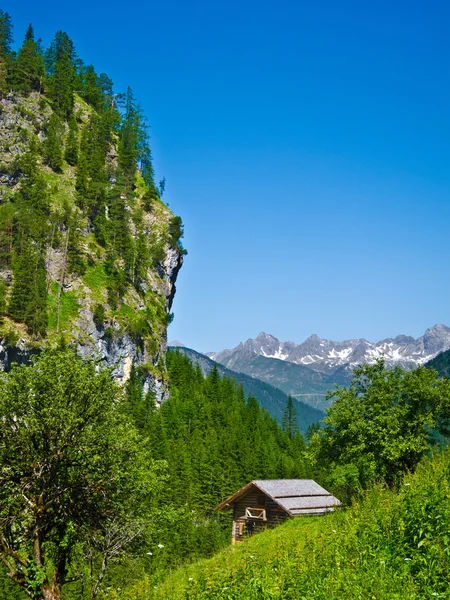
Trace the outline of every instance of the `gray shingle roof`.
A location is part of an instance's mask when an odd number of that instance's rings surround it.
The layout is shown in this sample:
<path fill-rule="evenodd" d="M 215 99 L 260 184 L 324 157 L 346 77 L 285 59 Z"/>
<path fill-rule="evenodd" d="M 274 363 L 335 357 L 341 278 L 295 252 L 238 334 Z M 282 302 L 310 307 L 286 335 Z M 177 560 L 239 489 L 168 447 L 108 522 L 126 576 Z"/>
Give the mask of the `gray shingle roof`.
<path fill-rule="evenodd" d="M 341 502 L 313 480 L 298 479 L 296 480 L 254 480 L 252 483 L 267 494 L 291 515 L 312 514 L 322 514 L 326 512 L 334 510 L 334 506 L 339 506 Z"/>
<path fill-rule="evenodd" d="M 291 516 L 311 514 L 322 514 L 334 510 L 334 507 L 339 506 L 341 502 L 313 480 L 309 479 L 295 479 L 289 480 L 284 479 L 280 480 L 254 480 L 239 490 L 216 507 L 216 510 L 221 510 L 230 506 L 236 500 L 247 493 L 253 485 L 255 486 L 271 498 L 284 510 Z"/>
<path fill-rule="evenodd" d="M 257 485 L 262 490 L 272 496 L 306 496 L 329 495 L 329 492 L 322 487 L 313 480 L 309 479 L 280 479 L 276 480 L 254 480 L 253 483 Z"/>

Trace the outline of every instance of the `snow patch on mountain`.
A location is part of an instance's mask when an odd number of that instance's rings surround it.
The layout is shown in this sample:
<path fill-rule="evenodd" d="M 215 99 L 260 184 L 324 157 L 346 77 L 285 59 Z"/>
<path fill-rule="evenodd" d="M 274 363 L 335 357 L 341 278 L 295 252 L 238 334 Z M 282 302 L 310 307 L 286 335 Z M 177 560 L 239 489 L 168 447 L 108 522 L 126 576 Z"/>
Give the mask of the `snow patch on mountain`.
<path fill-rule="evenodd" d="M 353 367 L 363 363 L 373 364 L 377 358 L 383 357 L 388 365 L 400 365 L 406 367 L 422 365 L 440 353 L 450 348 L 450 327 L 440 324 L 426 330 L 423 336 L 416 339 L 410 336 L 398 335 L 394 338 L 384 339 L 378 342 L 370 342 L 364 339 L 356 339 L 339 342 L 324 339 L 314 334 L 300 344 L 296 344 L 292 341 L 282 342 L 272 335 L 262 332 L 254 339 L 250 339 L 231 350 L 207 353 L 209 357 L 218 362 L 226 362 L 227 358 L 238 352 L 249 352 L 269 358 L 274 358 L 310 367 L 319 370 L 328 370 L 342 365 Z"/>

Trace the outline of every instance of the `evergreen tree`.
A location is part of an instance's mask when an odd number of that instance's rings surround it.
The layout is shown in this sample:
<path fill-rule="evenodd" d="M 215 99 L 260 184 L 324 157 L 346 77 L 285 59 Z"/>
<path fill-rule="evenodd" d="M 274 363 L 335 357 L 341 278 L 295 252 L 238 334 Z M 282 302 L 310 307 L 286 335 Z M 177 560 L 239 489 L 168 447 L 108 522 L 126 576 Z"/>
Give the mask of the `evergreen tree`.
<path fill-rule="evenodd" d="M 289 395 L 283 417 L 283 428 L 286 433 L 291 440 L 298 431 L 299 431 L 298 427 L 297 416 L 293 398 Z"/>
<path fill-rule="evenodd" d="M 10 15 L 6 12 L 0 9 L 0 57 L 3 57 L 11 53 L 11 45 L 13 41 L 12 28 L 13 28 Z"/>
<path fill-rule="evenodd" d="M 45 265 L 43 251 L 31 241 L 27 241 L 13 259 L 13 274 L 14 280 L 8 310 L 9 315 L 14 319 L 26 324 L 29 332 L 35 336 L 45 336 L 47 324 L 47 298 Z"/>
<path fill-rule="evenodd" d="M 8 94 L 7 74 L 8 76 L 7 62 L 6 58 L 0 55 L 0 98 L 4 97 Z"/>
<path fill-rule="evenodd" d="M 62 54 L 66 54 L 69 58 L 72 64 L 74 64 L 76 60 L 76 56 L 73 42 L 65 32 L 59 30 L 56 34 L 45 54 L 45 58 L 46 70 L 49 75 L 54 75 L 55 73 L 57 60 Z"/>
<path fill-rule="evenodd" d="M 13 89 L 20 92 L 28 93 L 34 90 L 41 91 L 44 77 L 44 60 L 39 46 L 34 40 L 34 35 L 31 23 L 26 33 L 24 42 L 19 52 L 15 62 L 12 68 L 11 81 Z"/>
<path fill-rule="evenodd" d="M 69 119 L 69 132 L 67 138 L 65 149 L 65 159 L 69 165 L 75 166 L 78 162 L 79 142 L 78 125 L 75 116 L 71 115 Z"/>
<path fill-rule="evenodd" d="M 100 109 L 102 102 L 102 93 L 98 78 L 93 66 L 91 65 L 84 68 L 82 75 L 82 84 L 81 95 L 86 102 L 91 105 L 97 110 Z"/>
<path fill-rule="evenodd" d="M 7 303 L 7 286 L 4 280 L 0 278 L 0 323 L 2 323 L 4 314 L 6 313 Z"/>
<path fill-rule="evenodd" d="M 46 55 L 47 69 L 50 74 L 48 89 L 50 98 L 52 99 L 55 110 L 64 118 L 68 118 L 73 110 L 74 100 L 75 78 L 74 58 L 75 56 L 73 44 L 69 37 L 65 33 L 60 31 L 56 34 L 55 38 Z"/>
<path fill-rule="evenodd" d="M 11 45 L 13 41 L 11 17 L 8 13 L 0 9 L 0 98 L 6 95 L 8 91 L 8 74 L 11 64 Z"/>
<path fill-rule="evenodd" d="M 63 141 L 64 127 L 59 117 L 55 111 L 50 118 L 46 130 L 46 137 L 44 143 L 44 157 L 46 164 L 56 172 L 60 172 L 62 170 L 63 162 L 63 155 L 64 151 L 63 146 Z"/>

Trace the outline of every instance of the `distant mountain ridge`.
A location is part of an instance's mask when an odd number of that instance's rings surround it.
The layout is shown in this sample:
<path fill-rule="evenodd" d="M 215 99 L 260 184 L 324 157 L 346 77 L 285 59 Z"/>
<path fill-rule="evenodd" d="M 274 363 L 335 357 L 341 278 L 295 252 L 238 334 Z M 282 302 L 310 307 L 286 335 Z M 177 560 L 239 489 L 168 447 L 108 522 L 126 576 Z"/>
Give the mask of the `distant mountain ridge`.
<path fill-rule="evenodd" d="M 338 367 L 346 366 L 350 369 L 362 363 L 372 363 L 379 357 L 383 356 L 388 365 L 399 365 L 405 367 L 414 367 L 429 361 L 442 352 L 450 348 L 450 328 L 442 324 L 438 324 L 426 330 L 424 334 L 416 339 L 411 336 L 399 335 L 393 338 L 387 338 L 377 342 L 370 342 L 363 338 L 337 342 L 321 338 L 314 334 L 309 337 L 301 344 L 296 344 L 292 341 L 282 342 L 270 334 L 263 332 L 254 339 L 249 339 L 230 350 L 206 353 L 208 357 L 234 370 L 240 370 L 236 367 L 249 353 L 267 358 L 274 358 L 313 369 L 317 371 L 332 372 Z"/>

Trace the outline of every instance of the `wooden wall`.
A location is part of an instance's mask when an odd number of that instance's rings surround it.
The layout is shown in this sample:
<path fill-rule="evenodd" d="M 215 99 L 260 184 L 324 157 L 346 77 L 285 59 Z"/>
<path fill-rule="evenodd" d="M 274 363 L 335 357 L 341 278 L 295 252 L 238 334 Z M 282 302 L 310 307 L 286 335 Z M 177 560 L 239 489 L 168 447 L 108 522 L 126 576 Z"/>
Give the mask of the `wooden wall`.
<path fill-rule="evenodd" d="M 279 524 L 290 517 L 280 506 L 273 501 L 257 488 L 254 485 L 246 494 L 238 499 L 233 505 L 233 519 L 232 542 L 235 543 L 240 540 L 245 536 Z M 249 527 L 249 522 L 245 517 L 246 508 L 258 508 L 265 509 L 267 521 L 257 520 L 252 521 L 253 527 Z"/>

